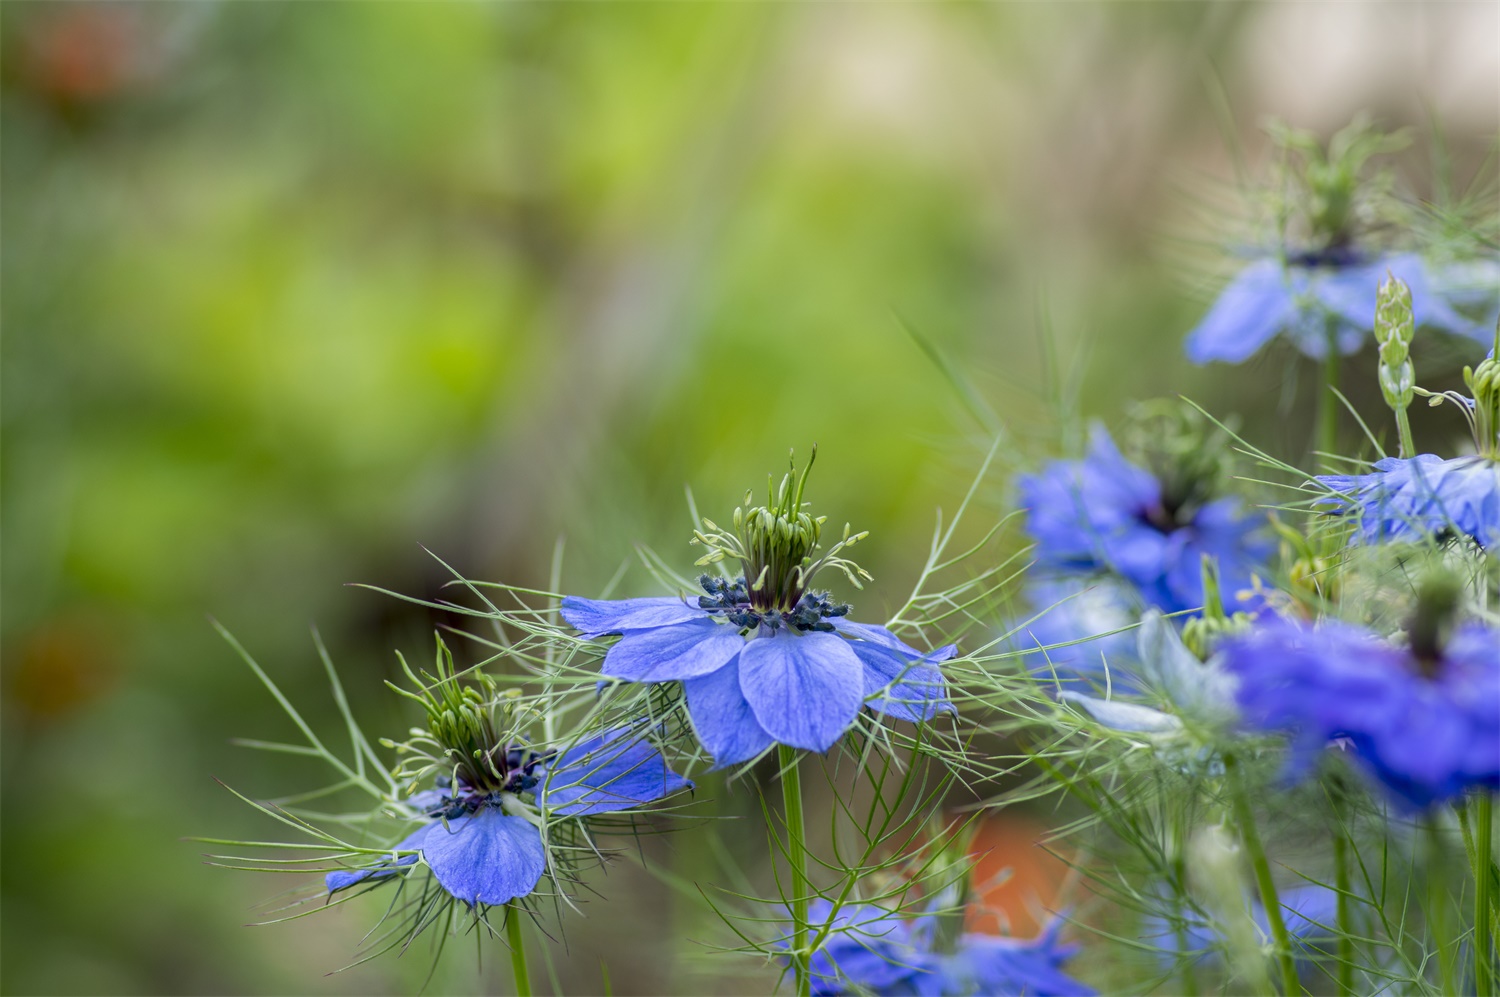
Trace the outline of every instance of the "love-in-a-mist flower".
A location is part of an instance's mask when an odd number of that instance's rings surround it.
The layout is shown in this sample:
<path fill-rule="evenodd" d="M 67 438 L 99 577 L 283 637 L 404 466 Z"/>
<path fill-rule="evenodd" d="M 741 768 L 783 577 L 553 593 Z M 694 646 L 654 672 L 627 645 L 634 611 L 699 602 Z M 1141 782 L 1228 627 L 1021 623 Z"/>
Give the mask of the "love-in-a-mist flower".
<path fill-rule="evenodd" d="M 1378 248 L 1369 231 L 1384 198 L 1381 184 L 1367 181 L 1365 166 L 1372 157 L 1400 149 L 1406 139 L 1377 131 L 1368 119 L 1358 118 L 1324 145 L 1311 133 L 1276 125 L 1271 137 L 1291 154 L 1285 162 L 1298 164 L 1285 185 L 1293 198 L 1282 207 L 1276 245 L 1259 252 L 1229 283 L 1185 342 L 1188 359 L 1200 364 L 1214 360 L 1241 363 L 1279 335 L 1306 356 L 1322 359 L 1332 350 L 1342 354 L 1354 353 L 1368 340 L 1379 286 L 1389 272 L 1409 285 L 1417 324 L 1456 334 L 1483 337 L 1487 332 L 1457 312 L 1433 286 L 1440 283 L 1420 255 Z"/>
<path fill-rule="evenodd" d="M 361 868 L 330 871 L 325 878 L 330 894 L 365 882 L 391 879 L 420 860 L 448 894 L 470 906 L 495 906 L 525 897 L 535 890 L 551 864 L 548 844 L 569 838 L 570 825 L 591 816 L 635 809 L 692 787 L 689 781 L 669 769 L 642 724 L 621 726 L 558 749 L 532 746 L 521 735 L 516 701 L 481 681 L 483 692 L 457 682 L 445 654 L 440 654 L 437 681 L 414 696 L 427 710 L 428 727 L 404 745 L 403 771 L 419 782 L 432 777 L 435 788 L 418 793 L 407 802 L 412 818 L 424 823 L 392 847 L 390 856 Z"/>
<path fill-rule="evenodd" d="M 1030 940 L 964 931 L 952 945 L 938 946 L 931 914 L 909 919 L 877 905 L 860 903 L 844 905 L 835 915 L 830 901 L 819 898 L 810 907 L 809 920 L 815 933 L 828 932 L 812 958 L 812 989 L 815 994 L 917 995 L 921 997 L 976 997 L 980 995 L 1035 995 L 1039 997 L 1085 997 L 1096 992 L 1064 972 L 1062 965 L 1077 952 L 1077 946 L 1061 944 L 1060 935 L 1064 922 L 1056 919 L 1037 937 Z"/>
<path fill-rule="evenodd" d="M 1398 801 L 1418 809 L 1456 797 L 1468 789 L 1500 790 L 1500 630 L 1473 623 L 1460 626 L 1449 636 L 1442 621 L 1451 617 L 1456 599 L 1451 584 L 1432 582 L 1423 588 L 1406 644 L 1390 641 L 1347 623 L 1327 621 L 1315 627 L 1279 618 L 1223 643 L 1224 667 L 1238 679 L 1237 698 L 1246 726 L 1292 734 L 1287 774 L 1295 778 L 1310 770 L 1333 738 L 1344 739 L 1356 759 Z"/>
<path fill-rule="evenodd" d="M 743 573 L 735 577 L 701 576 L 702 595 L 601 601 L 569 596 L 562 601 L 562 617 L 588 638 L 621 635 L 604 656 L 602 675 L 631 682 L 681 682 L 691 722 L 700 740 L 721 767 L 752 759 L 776 743 L 818 752 L 829 750 L 852 725 L 863 706 L 896 719 L 922 723 L 952 709 L 938 664 L 957 653 L 950 645 L 927 654 L 906 644 L 885 627 L 848 620 L 849 607 L 811 588 L 820 569 L 836 568 L 857 586 L 863 571 L 839 555 L 866 534 L 851 535 L 846 525 L 842 539 L 818 556 L 824 518 L 806 512 L 803 493 L 811 459 L 799 477 L 789 473 L 778 487 L 771 485 L 766 505 L 734 510 L 732 533 L 707 520 L 693 540 L 709 548 L 699 565 L 733 562 Z"/>
<path fill-rule="evenodd" d="M 1279 335 L 1287 339 L 1304 355 L 1317 359 L 1325 358 L 1331 345 L 1340 354 L 1355 354 L 1369 339 L 1379 285 L 1391 273 L 1410 287 L 1416 324 L 1471 338 L 1483 338 L 1485 328 L 1463 317 L 1432 289 L 1426 264 L 1417 254 L 1367 255 L 1346 247 L 1331 250 L 1267 256 L 1252 261 L 1226 286 L 1199 324 L 1189 333 L 1184 346 L 1189 360 L 1201 364 L 1212 361 L 1243 362 Z"/>
<path fill-rule="evenodd" d="M 1020 503 L 1026 511 L 1026 531 L 1035 539 L 1037 568 L 1050 576 L 1092 576 L 1111 573 L 1131 584 L 1146 603 L 1172 613 L 1203 606 L 1203 557 L 1215 559 L 1228 608 L 1233 611 L 1251 603 L 1240 595 L 1253 591 L 1252 576 L 1272 550 L 1263 534 L 1264 518 L 1248 515 L 1236 498 L 1203 498 L 1176 488 L 1169 489 L 1160 477 L 1124 458 L 1107 431 L 1095 425 L 1086 458 L 1051 462 L 1041 473 L 1019 479 Z"/>
<path fill-rule="evenodd" d="M 1355 537 L 1366 543 L 1468 537 L 1487 550 L 1496 550 L 1500 540 L 1500 365 L 1493 353 L 1476 368 L 1463 371 L 1472 398 L 1451 394 L 1432 397 L 1453 401 L 1469 421 L 1477 451 L 1474 455 L 1445 459 L 1433 454 L 1419 454 L 1407 459 L 1387 458 L 1376 462 L 1372 473 L 1357 475 L 1324 475 L 1315 480 L 1336 494 L 1323 504 L 1334 512 L 1356 519 Z"/>

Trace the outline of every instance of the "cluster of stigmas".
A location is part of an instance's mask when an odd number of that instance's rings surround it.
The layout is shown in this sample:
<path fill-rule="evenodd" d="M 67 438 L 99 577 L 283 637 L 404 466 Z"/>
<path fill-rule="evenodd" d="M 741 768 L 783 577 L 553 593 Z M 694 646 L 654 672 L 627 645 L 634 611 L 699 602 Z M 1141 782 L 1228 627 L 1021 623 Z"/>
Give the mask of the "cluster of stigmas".
<path fill-rule="evenodd" d="M 846 616 L 851 608 L 848 604 L 832 602 L 827 593 L 803 592 L 794 606 L 788 610 L 776 608 L 757 608 L 744 578 L 728 579 L 705 574 L 700 576 L 699 583 L 707 595 L 697 597 L 699 607 L 715 616 L 722 615 L 732 624 L 747 632 L 763 626 L 773 630 L 783 626 L 802 631 L 834 632 L 836 628 L 829 620 Z"/>
<path fill-rule="evenodd" d="M 436 803 L 425 810 L 428 815 L 450 820 L 474 812 L 484 805 L 499 806 L 503 804 L 502 794 L 522 795 L 534 793 L 544 777 L 546 764 L 556 753 L 543 754 L 522 746 L 512 745 L 503 754 L 498 751 L 492 753 L 492 762 L 486 768 L 499 773 L 503 781 L 499 789 L 482 790 L 461 780 L 456 787 L 448 776 L 439 776 L 434 781 L 435 789 L 440 795 Z"/>
<path fill-rule="evenodd" d="M 826 517 L 814 517 L 805 510 L 804 491 L 817 451 L 814 446 L 808 461 L 799 476 L 793 468 L 779 483 L 768 480 L 766 505 L 752 507 L 753 496 L 747 492 L 743 505 L 732 512 L 732 532 L 705 518 L 702 529 L 695 531 L 691 543 L 704 546 L 708 551 L 696 562 L 699 567 L 731 560 L 742 567 L 746 601 L 751 608 L 763 616 L 773 613 L 805 617 L 804 596 L 814 577 L 827 566 L 840 570 L 857 589 L 870 575 L 853 562 L 838 555 L 866 537 L 867 533 L 852 534 L 846 523 L 840 540 L 815 560 Z"/>

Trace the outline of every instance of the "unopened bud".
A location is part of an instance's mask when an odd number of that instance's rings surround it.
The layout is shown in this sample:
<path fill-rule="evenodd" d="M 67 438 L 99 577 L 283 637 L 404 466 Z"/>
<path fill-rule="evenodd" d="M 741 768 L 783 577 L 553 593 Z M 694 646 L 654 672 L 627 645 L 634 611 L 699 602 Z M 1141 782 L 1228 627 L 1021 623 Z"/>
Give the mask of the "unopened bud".
<path fill-rule="evenodd" d="M 1378 292 L 1374 328 L 1375 337 L 1380 346 L 1379 384 L 1386 403 L 1395 412 L 1404 411 L 1412 402 L 1415 376 L 1408 349 L 1414 337 L 1415 326 L 1410 289 L 1402 280 L 1388 273 Z"/>

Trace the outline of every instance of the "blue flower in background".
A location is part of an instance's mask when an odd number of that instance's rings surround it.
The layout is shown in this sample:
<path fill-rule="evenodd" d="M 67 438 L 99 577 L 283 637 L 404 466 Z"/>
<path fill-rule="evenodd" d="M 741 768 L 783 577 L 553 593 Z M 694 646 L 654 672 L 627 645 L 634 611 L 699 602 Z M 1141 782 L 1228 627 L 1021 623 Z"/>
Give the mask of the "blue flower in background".
<path fill-rule="evenodd" d="M 1079 950 L 1078 946 L 1060 944 L 1060 935 L 1064 922 L 1057 918 L 1036 939 L 1023 939 L 966 932 L 961 936 L 956 951 L 950 954 L 936 956 L 940 985 L 935 992 L 942 995 L 1036 995 L 1040 997 L 1083 997 L 1097 992 L 1063 972 L 1061 966 Z"/>
<path fill-rule="evenodd" d="M 858 903 L 844 905 L 834 915 L 832 902 L 819 897 L 809 905 L 808 920 L 812 934 L 828 933 L 823 943 L 810 959 L 813 994 L 835 995 L 849 992 L 854 987 L 877 993 L 927 993 L 922 984 L 932 979 L 933 962 L 913 944 L 911 921 L 879 906 Z"/>
<path fill-rule="evenodd" d="M 705 575 L 700 581 L 706 594 L 695 599 L 672 597 L 600 601 L 569 596 L 561 603 L 564 620 L 591 639 L 610 634 L 623 635 L 607 652 L 601 670 L 603 675 L 633 682 L 679 681 L 683 685 L 689 715 L 699 738 L 720 767 L 750 760 L 776 743 L 821 752 L 830 749 L 853 724 L 862 705 L 896 719 L 919 722 L 953 710 L 938 663 L 955 655 L 952 644 L 926 654 L 904 643 L 885 627 L 847 620 L 848 606 L 831 603 L 824 594 L 803 592 L 789 611 L 757 606 L 743 578 L 732 581 Z"/>
<path fill-rule="evenodd" d="M 1062 964 L 1075 954 L 1078 947 L 1060 944 L 1062 921 L 1057 919 L 1036 939 L 1021 939 L 974 933 L 962 934 L 951 952 L 938 952 L 933 945 L 933 917 L 908 918 L 871 904 L 847 904 L 832 918 L 833 904 L 820 898 L 811 904 L 808 917 L 815 933 L 832 924 L 828 935 L 811 960 L 814 993 L 826 995 L 866 993 L 920 997 L 969 997 L 973 995 L 1034 995 L 1038 997 L 1085 997 L 1096 992 L 1062 972 Z"/>
<path fill-rule="evenodd" d="M 1331 952 L 1336 935 L 1338 893 L 1318 884 L 1309 883 L 1277 891 L 1283 919 L 1300 960 Z M 1218 930 L 1198 912 L 1182 911 L 1179 924 L 1160 916 L 1147 917 L 1141 935 L 1161 949 L 1161 961 L 1168 967 L 1182 956 L 1191 955 L 1197 964 L 1209 964 L 1222 960 Z M 1269 943 L 1272 937 L 1266 910 L 1258 898 L 1246 897 L 1246 907 L 1262 943 Z"/>
<path fill-rule="evenodd" d="M 1300 352 L 1317 360 L 1326 357 L 1331 340 L 1340 354 L 1353 354 L 1371 337 L 1378 287 L 1389 271 L 1410 287 L 1416 324 L 1483 340 L 1488 334 L 1486 327 L 1463 317 L 1433 289 L 1425 263 L 1415 254 L 1391 255 L 1368 259 L 1345 249 L 1290 259 L 1266 258 L 1249 264 L 1228 284 L 1196 328 L 1189 333 L 1184 347 L 1191 362 L 1201 364 L 1216 360 L 1239 364 L 1279 334 L 1285 335 Z"/>
<path fill-rule="evenodd" d="M 1202 559 L 1205 554 L 1216 560 L 1227 607 L 1231 612 L 1251 604 L 1237 597 L 1252 588 L 1252 575 L 1273 550 L 1261 533 L 1263 518 L 1243 515 L 1239 501 L 1229 498 L 1178 506 L 1165 495 L 1162 483 L 1151 473 L 1125 459 L 1103 427 L 1094 427 L 1086 459 L 1052 462 L 1040 474 L 1023 476 L 1019 482 L 1022 506 L 1026 509 L 1026 529 L 1036 541 L 1037 567 L 1055 576 L 1111 573 L 1132 584 L 1145 602 L 1171 613 L 1203 606 Z"/>
<path fill-rule="evenodd" d="M 1456 309 L 1477 317 L 1478 330 L 1493 330 L 1500 321 L 1500 257 L 1481 257 L 1454 260 L 1436 268 L 1431 275 L 1434 288 Z"/>
<path fill-rule="evenodd" d="M 1409 459 L 1386 458 L 1376 462 L 1372 473 L 1361 475 L 1324 475 L 1315 479 L 1341 495 L 1326 501 L 1341 514 L 1357 517 L 1356 536 L 1366 543 L 1446 537 L 1455 534 L 1471 537 L 1482 547 L 1491 550 L 1500 539 L 1500 461 L 1482 454 L 1445 460 L 1431 454 L 1420 454 Z"/>
<path fill-rule="evenodd" d="M 1010 640 L 1017 649 L 1029 652 L 1026 657 L 1029 670 L 1043 681 L 1055 680 L 1063 686 L 1105 684 L 1107 664 L 1110 687 L 1125 692 L 1131 688 L 1127 671 L 1135 662 L 1136 636 L 1132 628 L 1140 618 L 1140 607 L 1130 592 L 1118 583 L 1105 580 L 1092 583 L 1085 580 L 1042 581 L 1032 585 L 1028 592 L 1031 604 L 1038 609 L 1036 617 L 1022 624 Z"/>
<path fill-rule="evenodd" d="M 1289 621 L 1275 620 L 1223 643 L 1224 667 L 1238 678 L 1237 700 L 1247 725 L 1264 730 L 1284 730 L 1294 734 L 1287 772 L 1295 778 L 1310 770 L 1333 738 L 1346 738 L 1359 762 L 1399 801 L 1418 809 L 1456 797 L 1469 788 L 1500 789 L 1500 631 L 1473 624 L 1462 627 L 1442 647 L 1422 650 L 1393 645 L 1358 627 L 1331 620 L 1316 629 Z"/>
<path fill-rule="evenodd" d="M 409 803 L 416 813 L 429 821 L 393 847 L 392 852 L 408 852 L 362 869 L 330 871 L 324 879 L 330 894 L 366 881 L 389 879 L 421 857 L 445 891 L 469 905 L 500 905 L 532 893 L 548 866 L 547 852 L 538 826 L 544 812 L 548 820 L 629 810 L 691 788 L 692 782 L 669 770 L 660 752 L 641 737 L 639 727 L 622 727 L 582 742 L 558 753 L 543 754 L 518 744 L 492 758 L 501 788 L 475 788 L 461 780 L 456 788 L 443 779 L 439 788 L 416 795 Z M 522 800 L 527 793 L 534 797 L 535 806 Z"/>

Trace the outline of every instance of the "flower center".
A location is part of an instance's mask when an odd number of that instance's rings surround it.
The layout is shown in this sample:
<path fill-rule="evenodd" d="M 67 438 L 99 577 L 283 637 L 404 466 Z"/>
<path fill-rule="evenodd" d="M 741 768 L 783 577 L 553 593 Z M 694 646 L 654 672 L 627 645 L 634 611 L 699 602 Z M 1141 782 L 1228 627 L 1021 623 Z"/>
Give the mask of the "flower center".
<path fill-rule="evenodd" d="M 806 511 L 803 497 L 806 481 L 816 457 L 816 448 L 799 476 L 792 467 L 777 486 L 770 478 L 765 505 L 751 506 L 752 496 L 747 493 L 743 506 L 734 509 L 732 533 L 704 518 L 702 530 L 696 531 L 691 542 L 705 546 L 708 552 L 696 562 L 700 566 L 731 560 L 739 562 L 744 574 L 733 582 L 705 578 L 703 585 L 710 601 L 704 608 L 737 612 L 755 625 L 771 622 L 773 626 L 783 621 L 803 629 L 815 628 L 824 616 L 842 613 L 824 613 L 820 607 L 828 605 L 826 597 L 808 591 L 815 574 L 825 567 L 839 568 L 856 588 L 872 576 L 839 554 L 865 537 L 867 533 L 851 535 L 847 523 L 841 539 L 821 556 L 815 559 L 826 517 L 814 517 Z"/>
<path fill-rule="evenodd" d="M 524 720 L 518 689 L 500 691 L 494 678 L 476 669 L 466 672 L 472 682 L 462 682 L 451 653 L 439 637 L 434 671 L 414 672 L 401 657 L 401 664 L 416 692 L 390 686 L 420 705 L 426 714 L 426 728 L 413 728 L 411 740 L 401 743 L 382 741 L 403 756 L 395 774 L 415 787 L 435 776 L 440 787 L 457 787 L 450 800 L 526 790 L 534 767 L 543 757 L 527 748 L 518 733 Z"/>
<path fill-rule="evenodd" d="M 1450 574 L 1436 571 L 1425 579 L 1418 592 L 1416 606 L 1407 628 L 1410 653 L 1420 674 L 1426 679 L 1437 679 L 1444 659 L 1444 648 L 1452 632 L 1461 599 L 1462 584 Z"/>
<path fill-rule="evenodd" d="M 537 770 L 552 756 L 532 750 L 524 745 L 511 744 L 502 754 L 497 749 L 482 770 L 484 774 L 481 783 L 472 783 L 462 774 L 456 787 L 448 776 L 438 776 L 436 786 L 443 794 L 441 801 L 427 810 L 429 816 L 451 820 L 474 813 L 485 806 L 501 807 L 505 794 L 518 795 L 533 791 L 543 777 Z"/>
<path fill-rule="evenodd" d="M 847 615 L 851 607 L 847 604 L 832 602 L 824 592 L 803 592 L 794 606 L 788 610 L 772 607 L 757 606 L 743 576 L 733 580 L 704 574 L 698 581 L 707 594 L 698 598 L 700 608 L 724 617 L 735 626 L 747 631 L 763 626 L 775 630 L 782 626 L 803 631 L 833 632 L 835 628 L 830 619 Z"/>

